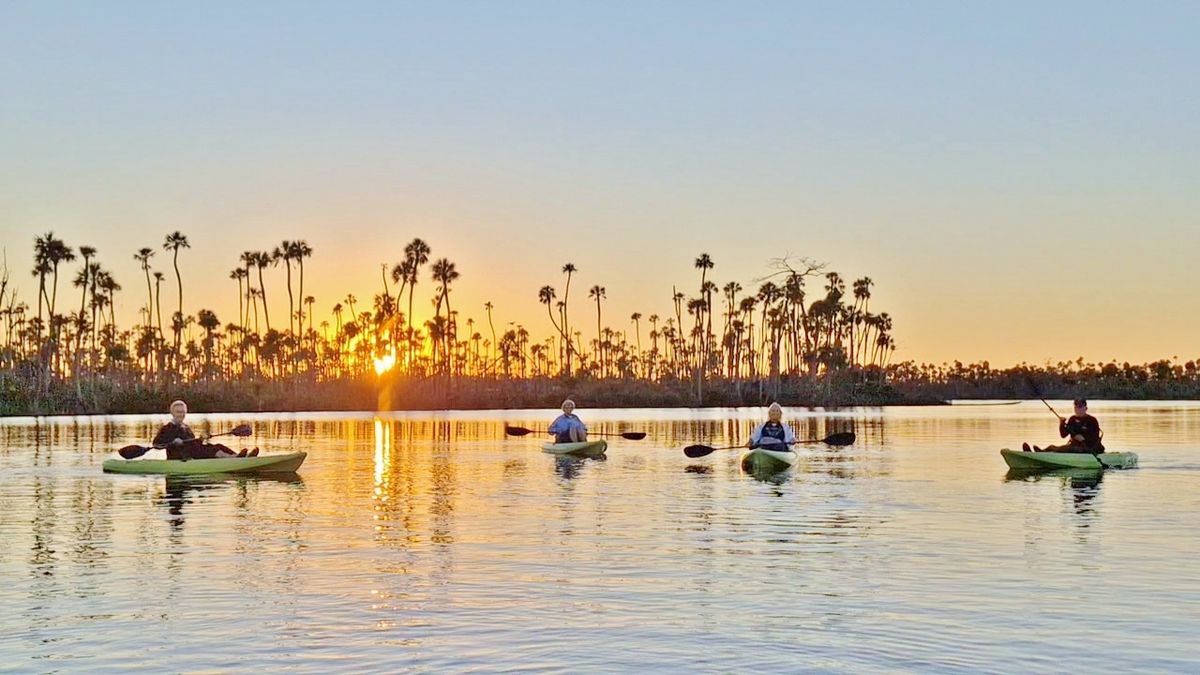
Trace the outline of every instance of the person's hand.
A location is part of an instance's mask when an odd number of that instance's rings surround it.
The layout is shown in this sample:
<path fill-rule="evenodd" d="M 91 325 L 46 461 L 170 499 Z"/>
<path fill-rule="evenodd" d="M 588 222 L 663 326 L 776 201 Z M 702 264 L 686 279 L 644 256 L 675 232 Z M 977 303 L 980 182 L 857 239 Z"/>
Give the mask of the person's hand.
<path fill-rule="evenodd" d="M 1072 436 L 1073 440 L 1080 442 L 1082 442 L 1085 440 L 1083 435 L 1081 434 L 1077 434 Z"/>
<path fill-rule="evenodd" d="M 177 447 L 182 445 L 184 440 L 177 438 L 171 442 L 172 445 Z"/>

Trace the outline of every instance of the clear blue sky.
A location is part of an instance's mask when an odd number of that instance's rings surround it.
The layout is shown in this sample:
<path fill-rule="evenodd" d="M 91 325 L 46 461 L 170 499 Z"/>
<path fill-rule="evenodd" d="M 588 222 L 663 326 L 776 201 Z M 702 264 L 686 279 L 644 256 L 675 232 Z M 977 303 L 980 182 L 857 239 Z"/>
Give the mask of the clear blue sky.
<path fill-rule="evenodd" d="M 6 2 L 0 10 L 0 244 L 30 304 L 33 234 L 53 230 L 71 245 L 91 244 L 124 287 L 118 309 L 132 319 L 142 299 L 133 251 L 179 228 L 193 241 L 183 256 L 186 310 L 209 307 L 230 322 L 237 293 L 228 276 L 240 252 L 299 238 L 316 248 L 308 281 L 321 313 L 350 291 L 363 299 L 378 291 L 379 262 L 400 260 L 403 243 L 418 235 L 459 266 L 455 308 L 478 319 L 491 299 L 500 323 L 519 319 L 537 335 L 549 331 L 535 293 L 545 283 L 563 289 L 559 267 L 569 259 L 582 270 L 571 290 L 604 284 L 615 327 L 633 312 L 668 314 L 672 283 L 695 293 L 694 256 L 707 251 L 716 262 L 715 278 L 754 287 L 770 257 L 787 254 L 822 259 L 849 278 L 868 274 L 877 282 L 876 307 L 892 312 L 902 360 L 989 359 L 998 364 L 1077 356 L 1139 360 L 1195 353 L 1200 317 L 1193 233 L 1200 227 L 1200 3 L 799 3 L 616 3 Z M 267 290 L 285 299 L 280 271 Z"/>

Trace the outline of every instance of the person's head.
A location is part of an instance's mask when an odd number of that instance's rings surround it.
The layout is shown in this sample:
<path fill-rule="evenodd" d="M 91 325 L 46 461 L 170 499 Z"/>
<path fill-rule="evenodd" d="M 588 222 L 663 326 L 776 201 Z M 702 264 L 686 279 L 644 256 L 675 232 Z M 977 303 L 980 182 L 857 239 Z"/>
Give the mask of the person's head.
<path fill-rule="evenodd" d="M 568 415 L 572 414 L 576 406 L 573 400 L 567 399 L 562 403 L 561 408 L 564 414 Z"/>
<path fill-rule="evenodd" d="M 768 407 L 768 417 L 771 422 L 780 422 L 782 418 L 783 410 L 781 406 L 776 401 Z"/>
<path fill-rule="evenodd" d="M 178 423 L 182 423 L 188 411 L 186 403 L 181 400 L 174 400 L 170 406 L 170 413 L 174 421 Z"/>
<path fill-rule="evenodd" d="M 1087 414 L 1088 405 L 1086 400 L 1082 398 L 1078 398 L 1074 400 L 1074 410 L 1076 415 L 1082 415 Z"/>

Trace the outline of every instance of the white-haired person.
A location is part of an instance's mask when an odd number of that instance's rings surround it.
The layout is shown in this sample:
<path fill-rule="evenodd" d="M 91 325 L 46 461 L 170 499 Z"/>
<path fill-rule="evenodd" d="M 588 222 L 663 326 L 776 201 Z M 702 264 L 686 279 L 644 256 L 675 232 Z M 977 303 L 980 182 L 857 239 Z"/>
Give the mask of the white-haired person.
<path fill-rule="evenodd" d="M 768 420 L 754 429 L 747 444 L 749 448 L 760 447 L 771 448 L 777 445 L 779 450 L 785 449 L 796 442 L 795 434 L 790 427 L 782 423 L 783 408 L 777 402 L 773 402 L 768 409 Z"/>
<path fill-rule="evenodd" d="M 251 451 L 244 449 L 238 453 L 222 444 L 209 444 L 197 438 L 185 420 L 188 410 L 186 403 L 181 400 L 171 402 L 170 409 L 171 420 L 162 426 L 151 443 L 156 446 L 165 446 L 167 451 L 167 459 L 176 460 L 255 456 L 259 453 L 257 448 Z"/>
<path fill-rule="evenodd" d="M 572 400 L 566 399 L 561 406 L 562 414 L 553 421 L 548 430 L 555 438 L 555 443 L 587 442 L 587 427 L 574 412 L 576 406 Z"/>

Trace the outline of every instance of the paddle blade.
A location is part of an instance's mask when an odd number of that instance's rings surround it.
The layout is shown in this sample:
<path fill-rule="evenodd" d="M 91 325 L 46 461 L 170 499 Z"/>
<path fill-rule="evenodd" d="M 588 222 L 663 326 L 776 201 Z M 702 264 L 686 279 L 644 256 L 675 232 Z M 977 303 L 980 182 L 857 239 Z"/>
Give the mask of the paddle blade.
<path fill-rule="evenodd" d="M 843 446 L 852 444 L 856 441 L 856 436 L 854 432 L 843 432 L 832 434 L 824 439 L 823 442 L 832 446 Z"/>
<path fill-rule="evenodd" d="M 524 436 L 532 433 L 532 430 L 521 427 L 509 426 L 505 425 L 505 434 L 512 436 Z"/>
<path fill-rule="evenodd" d="M 118 454 L 125 459 L 134 459 L 143 455 L 148 452 L 151 448 L 137 445 L 129 445 L 119 449 Z"/>
<path fill-rule="evenodd" d="M 624 438 L 630 440 L 641 440 L 645 438 L 647 434 L 644 432 L 624 432 L 619 435 Z"/>
<path fill-rule="evenodd" d="M 243 424 L 236 427 L 228 433 L 232 435 L 240 437 L 250 436 L 253 432 L 251 427 L 247 424 Z"/>
<path fill-rule="evenodd" d="M 714 452 L 716 448 L 704 445 L 690 445 L 684 448 L 684 454 L 690 458 L 696 458 L 706 456 Z"/>

